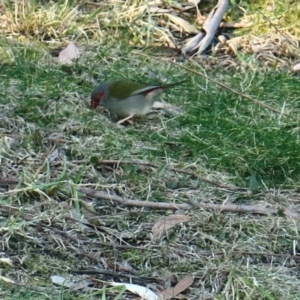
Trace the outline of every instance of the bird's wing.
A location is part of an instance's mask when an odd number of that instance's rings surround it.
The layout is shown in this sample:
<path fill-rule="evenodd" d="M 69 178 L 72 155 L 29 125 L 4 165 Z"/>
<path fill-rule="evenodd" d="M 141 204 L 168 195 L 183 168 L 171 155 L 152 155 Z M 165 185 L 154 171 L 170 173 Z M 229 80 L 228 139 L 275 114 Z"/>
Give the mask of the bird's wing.
<path fill-rule="evenodd" d="M 121 81 L 116 81 L 112 82 L 110 89 L 110 96 L 114 98 L 122 100 L 127 98 L 133 95 L 141 94 L 145 94 L 146 95 L 150 92 L 160 87 L 159 86 L 142 84 L 130 81 L 126 81 L 120 80 Z"/>
<path fill-rule="evenodd" d="M 147 87 L 142 88 L 138 90 L 137 90 L 130 95 L 144 94 L 145 96 L 149 93 L 160 88 L 163 88 L 159 86 L 145 86 Z"/>

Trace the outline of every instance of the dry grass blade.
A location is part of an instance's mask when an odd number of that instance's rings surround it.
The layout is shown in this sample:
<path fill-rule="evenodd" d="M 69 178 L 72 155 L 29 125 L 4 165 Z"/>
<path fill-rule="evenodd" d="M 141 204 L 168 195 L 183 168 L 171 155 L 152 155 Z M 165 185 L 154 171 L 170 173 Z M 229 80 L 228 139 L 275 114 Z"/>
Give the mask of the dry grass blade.
<path fill-rule="evenodd" d="M 6 32 L 6 34 L 14 34 L 14 35 L 22 33 L 26 36 L 37 36 L 43 40 L 51 38 L 57 39 L 59 35 L 65 35 L 70 29 L 76 25 L 79 15 L 77 7 L 70 9 L 67 1 L 62 5 L 58 3 L 53 4 L 49 9 L 42 6 L 36 8 L 32 1 L 26 0 L 24 1 L 18 1 L 13 10 L 8 7 L 5 7 L 4 13 L 7 17 L 3 25 L 2 30 Z"/>

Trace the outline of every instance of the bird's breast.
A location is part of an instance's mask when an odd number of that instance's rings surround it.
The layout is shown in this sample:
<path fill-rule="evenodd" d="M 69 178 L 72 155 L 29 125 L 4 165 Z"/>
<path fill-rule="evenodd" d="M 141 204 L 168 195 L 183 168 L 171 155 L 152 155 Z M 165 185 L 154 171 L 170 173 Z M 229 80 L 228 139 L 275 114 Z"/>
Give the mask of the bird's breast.
<path fill-rule="evenodd" d="M 149 98 L 144 96 L 140 94 L 136 95 L 134 95 L 122 100 L 114 99 L 110 99 L 110 100 L 106 107 L 109 110 L 115 114 L 121 117 L 126 117 L 132 115 L 137 116 L 141 116 L 147 114 L 151 109 L 155 100 L 151 97 Z"/>

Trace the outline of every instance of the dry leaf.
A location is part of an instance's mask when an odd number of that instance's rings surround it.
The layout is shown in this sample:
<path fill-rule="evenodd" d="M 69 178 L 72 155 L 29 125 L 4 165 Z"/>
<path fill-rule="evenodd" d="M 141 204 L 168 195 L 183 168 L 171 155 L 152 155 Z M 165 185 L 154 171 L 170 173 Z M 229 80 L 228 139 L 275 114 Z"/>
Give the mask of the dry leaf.
<path fill-rule="evenodd" d="M 173 10 L 169 9 L 166 9 L 160 8 L 156 5 L 151 5 L 149 8 L 149 12 L 152 13 L 161 13 L 161 14 L 165 13 L 169 13 Z"/>
<path fill-rule="evenodd" d="M 73 282 L 72 282 L 64 277 L 55 275 L 52 275 L 51 278 L 52 283 L 62 286 L 70 288 L 73 286 Z"/>
<path fill-rule="evenodd" d="M 170 14 L 165 14 L 165 16 L 168 16 L 171 21 L 175 24 L 180 27 L 180 30 L 182 30 L 188 33 L 197 33 L 200 31 L 196 29 L 197 28 L 185 20 L 180 17 Z"/>
<path fill-rule="evenodd" d="M 83 200 L 81 200 L 79 201 L 82 208 L 83 209 L 91 214 L 95 216 L 95 215 L 97 216 L 99 215 L 95 209 L 94 205 L 91 203 L 89 203 Z"/>
<path fill-rule="evenodd" d="M 11 259 L 9 258 L 0 258 L 0 263 L 5 264 L 12 266 L 13 264 Z"/>
<path fill-rule="evenodd" d="M 131 266 L 129 262 L 125 260 L 126 261 L 119 262 L 121 263 L 115 262 L 114 265 L 115 269 L 119 271 L 132 273 L 132 274 L 136 273 L 136 271 L 132 265 Z"/>
<path fill-rule="evenodd" d="M 79 54 L 79 50 L 76 45 L 72 42 L 66 47 L 66 48 L 59 53 L 58 60 L 61 64 L 71 64 L 73 59 L 75 59 L 79 58 L 80 52 Z"/>
<path fill-rule="evenodd" d="M 46 158 L 46 159 L 48 162 L 52 162 L 61 158 L 63 158 L 64 155 L 65 157 L 65 149 L 61 147 L 60 147 L 56 149 L 55 149 L 52 151 L 50 153 Z"/>
<path fill-rule="evenodd" d="M 150 290 L 150 289 L 139 285 L 126 283 L 110 282 L 109 284 L 113 286 L 125 286 L 127 290 L 142 297 L 142 299 L 149 300 L 159 300 L 160 298 L 160 297 Z"/>
<path fill-rule="evenodd" d="M 0 276 L 0 280 L 5 281 L 3 282 L 15 284 L 16 282 L 13 280 L 9 278 L 2 276 Z"/>
<path fill-rule="evenodd" d="M 296 64 L 292 67 L 292 69 L 294 72 L 299 72 L 300 70 L 300 63 L 298 63 Z"/>
<path fill-rule="evenodd" d="M 197 6 L 200 2 L 200 0 L 189 0 L 188 2 L 184 4 L 185 6 L 184 10 L 189 10 L 189 9 L 197 7 Z"/>
<path fill-rule="evenodd" d="M 179 114 L 183 112 L 181 108 L 177 106 L 173 105 L 169 103 L 157 101 L 155 101 L 153 105 L 153 108 L 156 109 L 163 109 L 171 113 L 175 114 Z"/>
<path fill-rule="evenodd" d="M 237 52 L 237 50 L 241 42 L 244 38 L 245 37 L 236 37 L 226 41 L 226 43 L 235 55 Z"/>
<path fill-rule="evenodd" d="M 82 210 L 82 213 L 87 224 L 99 225 L 103 225 L 103 223 L 100 217 L 98 212 L 96 211 L 93 203 L 89 203 L 83 200 L 79 200 Z"/>
<path fill-rule="evenodd" d="M 225 44 L 227 40 L 227 39 L 224 35 L 220 35 L 216 38 L 218 38 L 218 40 L 221 44 Z"/>
<path fill-rule="evenodd" d="M 160 237 L 168 230 L 176 225 L 181 223 L 190 221 L 191 218 L 189 216 L 185 215 L 170 215 L 166 217 L 164 217 L 162 218 L 155 223 L 152 228 L 152 232 L 154 235 L 155 236 Z"/>
<path fill-rule="evenodd" d="M 74 290 L 78 290 L 87 288 L 88 286 L 92 284 L 92 281 L 88 279 L 84 279 L 73 281 L 69 280 L 64 277 L 56 275 L 52 275 L 51 277 L 51 281 L 55 284 L 66 287 L 71 288 Z"/>
<path fill-rule="evenodd" d="M 50 161 L 48 162 L 52 162 L 54 161 L 58 158 L 59 154 L 58 150 L 56 149 L 55 149 L 47 156 L 46 160 Z"/>
<path fill-rule="evenodd" d="M 175 295 L 176 296 L 186 289 L 192 285 L 194 280 L 193 277 L 189 276 L 187 276 L 182 279 L 172 288 L 168 288 L 160 293 L 162 294 L 164 300 L 168 299 L 172 299 Z"/>

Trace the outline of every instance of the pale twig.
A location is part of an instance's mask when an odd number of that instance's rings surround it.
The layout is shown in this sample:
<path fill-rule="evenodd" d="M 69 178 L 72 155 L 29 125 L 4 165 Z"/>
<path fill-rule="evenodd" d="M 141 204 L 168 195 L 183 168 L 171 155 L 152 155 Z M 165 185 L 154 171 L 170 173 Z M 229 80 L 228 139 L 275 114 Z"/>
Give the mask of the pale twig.
<path fill-rule="evenodd" d="M 239 255 L 246 256 L 244 255 L 257 256 L 266 256 L 277 257 L 285 259 L 293 259 L 297 261 L 299 261 L 300 260 L 300 256 L 296 255 L 286 254 L 277 253 L 259 252 L 244 251 L 240 250 L 235 250 L 227 252 L 227 253 L 223 251 L 219 250 L 220 251 L 205 251 L 197 252 L 198 255 L 206 256 L 219 255 Z"/>
<path fill-rule="evenodd" d="M 83 188 L 79 188 L 79 192 L 84 193 L 85 195 L 102 199 L 113 201 L 126 206 L 143 207 L 153 208 L 160 209 L 175 209 L 184 210 L 193 208 L 198 207 L 204 209 L 213 210 L 223 212 L 235 212 L 257 214 L 261 215 L 265 215 L 280 214 L 284 215 L 291 218 L 300 219 L 300 215 L 294 212 L 289 209 L 279 208 L 281 209 L 275 209 L 256 206 L 243 205 L 229 204 L 222 204 L 204 203 L 202 202 L 190 204 L 179 204 L 167 202 L 159 202 L 145 201 L 137 199 L 131 199 L 123 198 L 119 196 L 97 191 L 91 189 Z"/>
<path fill-rule="evenodd" d="M 253 25 L 253 22 L 249 22 L 245 23 L 241 22 L 221 22 L 219 27 L 222 28 L 245 28 L 249 27 Z"/>

